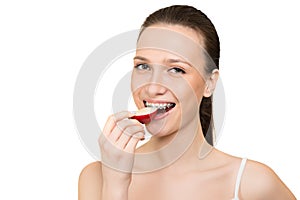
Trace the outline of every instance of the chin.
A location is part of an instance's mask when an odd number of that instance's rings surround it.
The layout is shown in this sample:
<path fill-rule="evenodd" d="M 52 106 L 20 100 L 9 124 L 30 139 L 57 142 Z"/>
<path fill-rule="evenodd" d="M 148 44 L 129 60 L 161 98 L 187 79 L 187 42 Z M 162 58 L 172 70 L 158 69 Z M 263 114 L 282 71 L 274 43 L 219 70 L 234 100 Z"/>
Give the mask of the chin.
<path fill-rule="evenodd" d="M 173 122 L 175 122 L 177 121 L 175 120 L 171 122 L 166 121 L 168 120 L 158 120 L 156 121 L 152 121 L 148 124 L 146 126 L 147 131 L 153 136 L 158 137 L 163 137 L 167 136 L 172 135 L 175 133 L 177 133 L 179 128 L 177 124 Z"/>

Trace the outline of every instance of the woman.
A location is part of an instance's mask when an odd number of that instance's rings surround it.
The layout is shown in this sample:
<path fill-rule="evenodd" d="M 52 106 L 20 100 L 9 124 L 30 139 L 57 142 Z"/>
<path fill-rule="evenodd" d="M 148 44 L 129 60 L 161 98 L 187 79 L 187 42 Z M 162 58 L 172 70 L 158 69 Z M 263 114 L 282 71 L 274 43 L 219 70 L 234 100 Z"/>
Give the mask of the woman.
<path fill-rule="evenodd" d="M 212 23 L 201 11 L 189 6 L 171 6 L 157 11 L 150 15 L 142 26 L 137 45 L 131 84 L 134 101 L 139 109 L 146 107 L 156 108 L 150 122 L 145 125 L 148 132 L 152 134 L 151 139 L 145 144 L 137 148 L 138 142 L 144 139 L 144 126 L 134 118 L 134 114 L 127 111 L 117 113 L 109 117 L 104 127 L 103 132 L 99 139 L 99 144 L 101 149 L 102 161 L 93 163 L 84 168 L 79 178 L 79 199 L 83 200 L 146 199 L 175 199 L 265 199 L 280 200 L 296 199 L 276 174 L 268 166 L 251 160 L 243 159 L 226 154 L 213 147 L 214 142 L 212 116 L 212 95 L 218 79 L 219 57 L 220 52 L 218 35 Z"/>

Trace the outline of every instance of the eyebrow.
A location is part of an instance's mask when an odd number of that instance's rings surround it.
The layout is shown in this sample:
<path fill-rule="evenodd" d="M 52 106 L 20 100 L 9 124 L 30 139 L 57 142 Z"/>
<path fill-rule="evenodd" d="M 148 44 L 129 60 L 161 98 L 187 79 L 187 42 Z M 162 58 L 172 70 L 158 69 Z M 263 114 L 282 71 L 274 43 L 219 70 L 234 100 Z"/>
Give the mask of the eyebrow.
<path fill-rule="evenodd" d="M 144 61 L 150 61 L 146 58 L 141 56 L 136 56 L 132 59 L 136 60 L 134 59 L 138 59 Z"/>
<path fill-rule="evenodd" d="M 183 63 L 191 67 L 193 66 L 188 62 L 180 59 L 167 59 L 167 62 L 170 63 L 180 63 L 178 62 Z"/>
<path fill-rule="evenodd" d="M 180 63 L 178 62 L 186 64 L 191 67 L 193 66 L 188 62 L 180 59 L 166 59 L 165 62 L 168 63 Z M 146 58 L 141 56 L 136 56 L 135 55 L 134 60 L 136 59 L 149 62 L 149 59 Z"/>

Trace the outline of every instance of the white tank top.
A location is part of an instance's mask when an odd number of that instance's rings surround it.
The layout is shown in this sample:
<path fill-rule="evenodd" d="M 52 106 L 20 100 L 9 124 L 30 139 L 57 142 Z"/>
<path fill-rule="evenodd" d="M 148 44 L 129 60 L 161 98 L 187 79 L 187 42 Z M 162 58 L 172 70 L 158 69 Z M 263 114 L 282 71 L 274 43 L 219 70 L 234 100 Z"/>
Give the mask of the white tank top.
<path fill-rule="evenodd" d="M 247 159 L 248 158 L 243 158 L 241 162 L 239 170 L 237 175 L 235 187 L 234 198 L 231 200 L 239 200 L 239 191 L 241 180 L 242 175 L 244 170 Z"/>

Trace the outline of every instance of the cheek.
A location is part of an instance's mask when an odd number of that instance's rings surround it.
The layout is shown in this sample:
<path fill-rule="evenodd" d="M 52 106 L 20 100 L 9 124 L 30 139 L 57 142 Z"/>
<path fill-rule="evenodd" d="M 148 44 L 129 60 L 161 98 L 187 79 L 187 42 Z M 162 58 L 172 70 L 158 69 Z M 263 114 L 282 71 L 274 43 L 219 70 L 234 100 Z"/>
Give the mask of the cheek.
<path fill-rule="evenodd" d="M 134 92 L 138 91 L 147 84 L 148 81 L 151 76 L 151 74 L 149 73 L 139 73 L 134 70 L 133 71 L 131 77 L 131 91 Z"/>
<path fill-rule="evenodd" d="M 133 70 L 131 77 L 131 90 L 133 94 L 137 89 L 138 87 L 139 89 L 138 84 L 138 80 L 136 75 L 134 71 Z"/>
<path fill-rule="evenodd" d="M 132 91 L 132 95 L 134 102 L 138 109 L 142 108 L 143 107 L 143 103 L 141 99 L 140 100 L 141 89 L 138 88 L 138 89 Z"/>
<path fill-rule="evenodd" d="M 131 91 L 133 99 L 136 105 L 139 109 L 143 107 L 144 107 L 142 100 L 144 99 L 140 99 L 142 95 L 143 89 L 146 84 L 145 78 L 141 78 L 141 76 L 136 74 L 133 72 L 132 71 L 131 82 Z"/>
<path fill-rule="evenodd" d="M 186 80 L 184 81 L 182 81 L 177 84 L 177 87 L 174 87 L 174 93 L 178 98 L 179 103 L 180 107 L 180 111 L 183 118 L 181 119 L 186 120 L 190 120 L 190 117 L 194 117 L 198 112 L 199 104 L 199 98 L 201 95 L 199 97 L 198 91 L 199 93 L 199 89 L 195 89 L 197 88 L 188 81 Z"/>
<path fill-rule="evenodd" d="M 202 100 L 205 88 L 205 86 L 199 84 L 195 86 L 194 91 L 196 95 L 198 103 L 200 104 L 201 100 Z"/>
<path fill-rule="evenodd" d="M 180 96 L 185 97 L 185 99 L 190 98 L 188 99 L 193 99 L 194 102 L 200 102 L 202 98 L 204 93 L 205 85 L 204 81 L 200 78 L 190 77 L 192 78 L 187 78 L 184 80 L 184 84 L 181 84 L 182 87 L 177 88 L 177 90 L 180 90 L 181 94 Z"/>
<path fill-rule="evenodd" d="M 199 103 L 199 105 L 201 101 L 203 97 L 203 96 L 206 86 L 205 82 L 201 76 L 202 75 L 198 75 L 194 77 L 187 81 L 189 82 L 195 96 L 196 96 L 197 100 Z"/>

